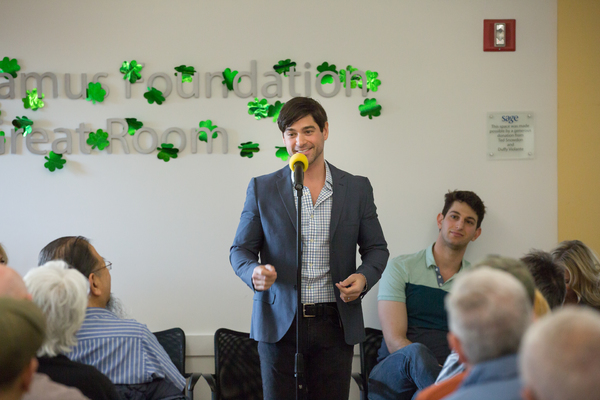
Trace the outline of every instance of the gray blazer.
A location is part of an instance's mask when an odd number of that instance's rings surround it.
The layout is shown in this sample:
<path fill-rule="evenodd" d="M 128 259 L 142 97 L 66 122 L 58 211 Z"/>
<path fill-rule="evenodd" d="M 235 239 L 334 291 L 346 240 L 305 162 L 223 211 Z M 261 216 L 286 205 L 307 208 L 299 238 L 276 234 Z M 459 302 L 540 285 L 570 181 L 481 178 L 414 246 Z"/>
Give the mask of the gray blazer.
<path fill-rule="evenodd" d="M 255 340 L 273 343 L 278 342 L 290 328 L 296 312 L 296 209 L 293 192 L 290 170 L 287 166 L 273 173 L 254 178 L 250 181 L 244 206 L 234 241 L 230 251 L 230 262 L 236 274 L 253 290 L 252 274 L 255 267 L 262 264 L 272 264 L 277 272 L 277 281 L 266 291 L 255 291 L 250 334 Z M 333 198 L 330 228 L 330 268 L 332 280 L 334 284 L 357 272 L 361 273 L 366 277 L 369 290 L 377 283 L 386 265 L 389 254 L 382 230 L 377 217 L 371 184 L 367 178 L 353 175 L 340 170 L 329 164 L 333 180 Z M 365 337 L 361 298 L 345 304 L 339 297 L 339 290 L 334 286 L 338 308 L 344 329 L 346 342 L 351 345 L 363 341 Z M 358 243 L 362 264 L 356 269 L 356 247 Z"/>

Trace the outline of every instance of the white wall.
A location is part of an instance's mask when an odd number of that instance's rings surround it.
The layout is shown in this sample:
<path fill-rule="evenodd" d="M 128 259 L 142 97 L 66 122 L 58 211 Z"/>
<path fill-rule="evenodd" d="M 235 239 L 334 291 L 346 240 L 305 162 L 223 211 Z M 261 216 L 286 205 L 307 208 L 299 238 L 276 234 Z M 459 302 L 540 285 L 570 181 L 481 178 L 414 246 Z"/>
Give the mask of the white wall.
<path fill-rule="evenodd" d="M 135 117 L 159 132 L 174 126 L 188 131 L 207 118 L 229 132 L 229 154 L 222 154 L 219 143 L 210 155 L 200 143 L 198 154 L 191 154 L 189 145 L 179 158 L 164 164 L 155 155 L 125 154 L 118 143 L 113 153 L 80 154 L 77 135 L 65 170 L 50 173 L 43 167 L 44 159 L 19 146 L 18 154 L 0 154 L 2 201 L 0 241 L 5 245 L 12 265 L 22 273 L 36 265 L 37 252 L 50 241 L 65 234 L 90 237 L 100 254 L 115 264 L 112 273 L 113 292 L 125 302 L 131 314 L 154 330 L 180 325 L 190 336 L 194 355 L 210 354 L 210 336 L 219 326 L 248 331 L 253 293 L 234 274 L 227 259 L 250 178 L 280 168 L 284 163 L 274 156 L 274 146 L 281 146 L 281 134 L 270 120 L 257 121 L 247 114 L 246 100 L 231 94 L 224 100 L 214 84 L 212 98 L 206 99 L 202 80 L 200 98 L 181 99 L 175 90 L 161 107 L 144 100 L 145 84 L 134 85 L 131 99 L 126 99 L 120 63 L 134 59 L 145 64 L 143 77 L 159 71 L 172 75 L 177 64 L 194 65 L 202 74 L 230 68 L 245 71 L 257 59 L 260 86 L 269 80 L 261 75 L 279 60 L 290 58 L 302 66 L 310 61 L 312 74 L 323 61 L 378 71 L 382 83 L 378 92 L 368 94 L 384 106 L 381 116 L 372 120 L 360 116 L 357 107 L 363 100 L 358 91 L 326 99 L 313 92 L 329 113 L 330 131 L 325 157 L 338 167 L 371 178 L 380 219 L 392 256 L 418 251 L 436 238 L 435 215 L 441 210 L 443 194 L 451 188 L 477 191 L 488 207 L 481 238 L 468 249 L 467 257 L 473 261 L 490 252 L 518 257 L 532 248 L 550 249 L 557 241 L 556 74 L 556 0 L 513 1 L 312 1 L 232 0 L 210 1 L 106 0 L 102 2 L 68 0 L 45 2 L 30 0 L 5 0 L 0 6 L 2 14 L 0 57 L 18 58 L 23 72 L 55 72 L 59 78 L 59 97 L 55 100 L 46 86 L 46 108 L 33 112 L 22 107 L 19 79 L 16 99 L 0 99 L 1 129 L 9 133 L 14 116 L 26 115 L 35 120 L 35 126 L 49 130 L 64 127 L 73 130 L 84 122 L 88 130 L 105 129 L 107 118 Z M 486 112 L 531 111 L 535 114 L 535 159 L 523 161 L 487 161 Z M 513 18 L 517 20 L 517 51 L 513 53 L 483 53 L 482 48 L 482 19 Z M 93 75 L 98 72 L 110 73 L 102 82 L 110 87 L 110 94 L 103 104 L 67 99 L 64 93 L 64 73 Z M 364 300 L 366 326 L 378 326 L 375 290 Z M 261 150 L 253 159 L 241 158 L 236 145 L 246 141 L 260 142 Z M 281 102 L 290 99 L 287 82 Z M 298 78 L 297 89 L 303 93 L 303 81 Z"/>

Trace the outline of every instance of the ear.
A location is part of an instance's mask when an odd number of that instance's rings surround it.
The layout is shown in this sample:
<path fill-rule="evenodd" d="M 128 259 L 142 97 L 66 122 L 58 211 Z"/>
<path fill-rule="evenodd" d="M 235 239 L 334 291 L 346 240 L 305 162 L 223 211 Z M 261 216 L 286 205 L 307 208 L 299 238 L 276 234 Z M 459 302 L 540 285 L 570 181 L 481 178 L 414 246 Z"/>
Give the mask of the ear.
<path fill-rule="evenodd" d="M 459 357 L 459 361 L 464 364 L 464 363 L 468 363 L 468 361 L 465 356 L 462 347 L 462 345 L 459 339 L 452 332 L 448 332 L 447 337 L 448 342 L 451 349 L 457 353 Z"/>
<path fill-rule="evenodd" d="M 527 387 L 523 387 L 521 393 L 523 400 L 536 400 L 536 398 L 532 391 Z"/>
<path fill-rule="evenodd" d="M 474 242 L 481 234 L 482 231 L 480 226 L 476 231 L 474 237 L 470 240 Z"/>
<path fill-rule="evenodd" d="M 329 129 L 328 122 L 327 120 L 324 125 L 324 126 L 322 133 L 325 141 L 326 139 L 327 141 Z"/>
<path fill-rule="evenodd" d="M 23 393 L 28 392 L 31 386 L 33 379 L 33 377 L 39 365 L 37 360 L 34 356 L 30 362 L 28 366 L 26 366 L 22 373 L 20 386 Z"/>
<path fill-rule="evenodd" d="M 437 217 L 437 222 L 438 230 L 441 230 L 442 224 L 443 218 L 444 220 L 444 215 L 441 213 L 439 213 Z"/>
<path fill-rule="evenodd" d="M 95 296 L 100 296 L 102 293 L 102 289 L 101 291 L 99 279 L 97 275 L 93 273 L 91 273 L 88 278 L 90 287 L 90 294 L 94 295 Z"/>

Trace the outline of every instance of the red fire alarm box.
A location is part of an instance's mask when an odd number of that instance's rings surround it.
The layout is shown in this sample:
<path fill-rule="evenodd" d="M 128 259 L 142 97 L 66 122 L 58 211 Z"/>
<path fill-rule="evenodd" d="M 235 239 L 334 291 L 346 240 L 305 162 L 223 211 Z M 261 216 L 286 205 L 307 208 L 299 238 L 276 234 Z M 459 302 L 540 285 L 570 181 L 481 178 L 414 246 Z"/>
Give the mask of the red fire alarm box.
<path fill-rule="evenodd" d="M 516 51 L 516 34 L 515 36 L 516 23 L 516 19 L 498 19 L 488 20 L 484 20 L 483 29 L 484 33 L 483 38 L 483 47 L 484 51 Z"/>

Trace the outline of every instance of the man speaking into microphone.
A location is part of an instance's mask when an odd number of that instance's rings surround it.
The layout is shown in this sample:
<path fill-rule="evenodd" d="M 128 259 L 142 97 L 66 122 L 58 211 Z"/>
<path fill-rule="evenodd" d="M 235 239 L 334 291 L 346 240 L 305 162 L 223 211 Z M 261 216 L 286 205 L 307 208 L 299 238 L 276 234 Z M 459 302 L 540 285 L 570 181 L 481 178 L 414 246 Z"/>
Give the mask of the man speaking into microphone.
<path fill-rule="evenodd" d="M 251 179 L 236 235 L 230 251 L 230 261 L 235 272 L 254 292 L 254 298 L 250 336 L 258 341 L 264 396 L 267 400 L 293 399 L 296 391 L 295 369 L 297 296 L 296 289 L 297 274 L 296 241 L 297 197 L 295 186 L 301 183 L 302 271 L 300 316 L 304 331 L 303 355 L 308 399 L 349 399 L 353 346 L 365 339 L 361 300 L 365 293 L 377 283 L 386 265 L 389 253 L 377 215 L 370 183 L 367 178 L 353 175 L 338 169 L 324 159 L 324 145 L 330 132 L 325 109 L 312 98 L 296 97 L 286 103 L 280 112 L 277 122 L 283 136 L 283 141 L 290 155 L 303 154 L 309 162 L 301 182 L 296 182 L 301 174 L 294 172 L 287 166 L 273 173 Z M 357 267 L 356 252 L 358 244 L 362 264 Z"/>

